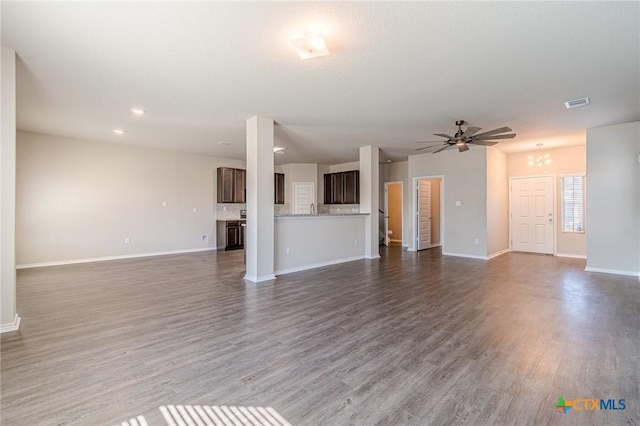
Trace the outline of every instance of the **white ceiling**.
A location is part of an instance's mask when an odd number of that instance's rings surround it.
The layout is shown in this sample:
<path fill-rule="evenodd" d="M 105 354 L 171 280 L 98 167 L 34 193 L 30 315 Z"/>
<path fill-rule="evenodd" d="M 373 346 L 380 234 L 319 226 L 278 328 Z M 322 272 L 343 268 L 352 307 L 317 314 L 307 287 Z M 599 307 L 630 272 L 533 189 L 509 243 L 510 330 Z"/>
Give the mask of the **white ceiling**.
<path fill-rule="evenodd" d="M 376 145 L 382 149 L 382 158 L 401 159 L 416 153 L 417 140 L 438 140 L 432 133 L 454 133 L 457 118 L 485 130 L 510 125 L 518 137 L 496 145 L 506 153 L 533 149 L 539 141 L 547 147 L 584 143 L 586 128 L 640 119 L 640 2 L 632 2 L 188 2 L 1 2 L 2 45 L 16 50 L 18 57 L 18 129 L 85 139 L 146 146 L 243 159 L 245 154 L 245 119 L 256 114 L 276 120 L 276 144 L 288 148 L 286 154 L 276 157 L 277 163 L 300 162 L 338 163 L 357 160 L 359 146 Z M 302 61 L 288 41 L 293 36 L 320 29 L 332 55 Z M 566 110 L 563 101 L 589 96 L 590 106 Z M 141 106 L 148 112 L 139 119 L 128 111 L 132 106 Z M 111 133 L 116 126 L 127 131 L 121 138 Z M 218 141 L 233 143 L 223 147 Z"/>

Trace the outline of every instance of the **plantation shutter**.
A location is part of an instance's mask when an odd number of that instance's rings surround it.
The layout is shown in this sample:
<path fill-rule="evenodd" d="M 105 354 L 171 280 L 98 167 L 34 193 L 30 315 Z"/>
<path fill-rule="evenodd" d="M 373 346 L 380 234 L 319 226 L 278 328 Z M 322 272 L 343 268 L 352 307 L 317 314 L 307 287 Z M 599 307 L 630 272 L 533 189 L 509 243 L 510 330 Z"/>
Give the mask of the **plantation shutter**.
<path fill-rule="evenodd" d="M 584 232 L 584 176 L 562 176 L 562 232 L 571 232 L 580 233 Z"/>

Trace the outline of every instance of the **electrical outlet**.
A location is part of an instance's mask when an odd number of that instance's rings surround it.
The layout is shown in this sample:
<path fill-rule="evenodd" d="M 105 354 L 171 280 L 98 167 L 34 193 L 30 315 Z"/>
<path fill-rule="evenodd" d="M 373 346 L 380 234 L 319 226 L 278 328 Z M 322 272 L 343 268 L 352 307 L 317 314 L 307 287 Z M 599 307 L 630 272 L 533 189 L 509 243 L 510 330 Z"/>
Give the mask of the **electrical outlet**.
<path fill-rule="evenodd" d="M 354 241 L 354 246 L 357 246 L 358 245 L 358 241 L 356 238 Z"/>
<path fill-rule="evenodd" d="M 455 201 L 455 205 L 456 207 L 460 207 L 461 205 L 461 201 Z"/>
<path fill-rule="evenodd" d="M 162 207 L 167 207 L 168 203 L 167 201 L 162 201 Z"/>
<path fill-rule="evenodd" d="M 286 249 L 286 255 L 290 255 L 291 254 L 291 250 L 288 246 Z"/>
<path fill-rule="evenodd" d="M 477 237 L 474 241 L 475 246 L 476 245 L 479 245 L 479 240 Z"/>
<path fill-rule="evenodd" d="M 201 243 L 203 243 L 203 244 L 208 242 L 208 236 L 206 234 L 202 234 L 201 237 Z"/>
<path fill-rule="evenodd" d="M 129 237 L 125 237 L 124 239 L 124 243 L 127 244 L 131 243 L 130 242 L 130 238 Z"/>
<path fill-rule="evenodd" d="M 192 210 L 194 214 L 198 212 L 197 206 L 196 208 L 195 206 Z"/>

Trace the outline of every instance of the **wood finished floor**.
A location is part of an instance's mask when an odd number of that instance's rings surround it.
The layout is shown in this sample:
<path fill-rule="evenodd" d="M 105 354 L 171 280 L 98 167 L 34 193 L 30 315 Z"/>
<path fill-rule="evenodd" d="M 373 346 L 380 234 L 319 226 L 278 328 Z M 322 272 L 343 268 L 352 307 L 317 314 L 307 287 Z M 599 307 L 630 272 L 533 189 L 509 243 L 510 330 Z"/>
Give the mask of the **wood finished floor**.
<path fill-rule="evenodd" d="M 157 407 L 172 404 L 271 406 L 294 425 L 589 424 L 640 424 L 640 285 L 637 278 L 585 273 L 583 260 L 511 253 L 486 261 L 441 256 L 437 250 L 412 253 L 389 247 L 378 261 L 359 261 L 281 276 L 273 283 L 254 285 L 243 282 L 242 251 L 201 253 L 23 270 L 18 271 L 18 311 L 22 318 L 21 330 L 1 336 L 1 425 L 112 425 L 143 414 L 151 425 L 164 425 Z M 559 398 L 626 398 L 626 410 L 558 413 L 553 406 Z"/>

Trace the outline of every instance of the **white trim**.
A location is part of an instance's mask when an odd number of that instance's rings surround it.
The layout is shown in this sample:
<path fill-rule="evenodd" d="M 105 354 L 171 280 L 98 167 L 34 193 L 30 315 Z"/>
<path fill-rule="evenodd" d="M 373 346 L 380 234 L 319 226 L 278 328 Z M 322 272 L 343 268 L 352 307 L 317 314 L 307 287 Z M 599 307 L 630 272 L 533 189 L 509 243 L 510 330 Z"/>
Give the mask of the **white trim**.
<path fill-rule="evenodd" d="M 489 260 L 496 257 L 509 252 L 512 250 L 508 248 L 507 249 L 501 250 L 497 252 L 491 254 L 487 256 L 487 260 Z"/>
<path fill-rule="evenodd" d="M 16 265 L 16 269 L 24 269 L 51 266 L 56 266 L 85 263 L 106 261 L 126 259 L 147 257 L 197 252 L 211 251 L 215 251 L 217 247 L 209 247 L 207 248 L 187 249 L 181 250 L 157 252 L 144 253 L 125 255 L 110 256 L 91 258 L 79 259 L 60 261 L 45 262 L 22 264 Z"/>
<path fill-rule="evenodd" d="M 376 254 L 371 256 L 367 256 L 365 255 L 364 257 L 365 259 L 372 260 L 381 258 L 381 255 L 380 254 Z"/>
<path fill-rule="evenodd" d="M 245 275 L 244 278 L 246 280 L 254 283 L 258 283 L 268 281 L 275 280 L 277 276 L 273 275 L 264 275 L 259 277 L 257 276 L 253 276 Z"/>
<path fill-rule="evenodd" d="M 640 277 L 640 272 L 633 271 L 619 270 L 610 269 L 604 268 L 590 267 L 588 266 L 583 269 L 587 272 L 592 272 L 609 274 L 622 275 L 627 276 Z"/>
<path fill-rule="evenodd" d="M 468 254 L 452 253 L 444 253 L 443 251 L 442 255 L 445 256 L 450 256 L 468 258 L 482 260 L 488 260 L 488 256 L 481 256 Z"/>
<path fill-rule="evenodd" d="M 377 255 L 374 257 L 365 257 L 365 255 L 351 257 L 338 259 L 310 264 L 284 269 L 274 271 L 276 275 L 282 275 L 300 271 L 302 271 L 332 265 L 349 262 L 357 260 L 368 259 L 372 259 L 379 258 L 381 255 Z"/>
<path fill-rule="evenodd" d="M 6 324 L 4 324 L 0 325 L 0 334 L 7 332 L 16 331 L 20 328 L 19 327 L 21 319 L 17 313 L 16 312 L 13 322 Z"/>
<path fill-rule="evenodd" d="M 574 254 L 556 253 L 555 256 L 561 257 L 574 258 L 581 259 L 585 259 L 587 258 L 586 255 Z"/>

